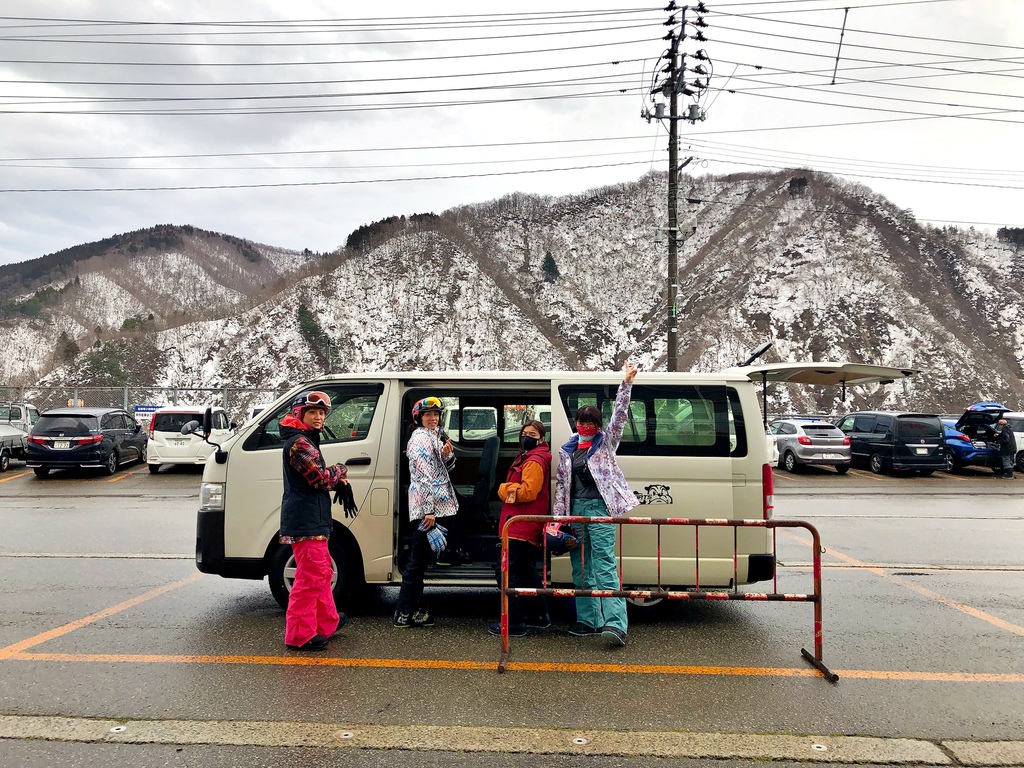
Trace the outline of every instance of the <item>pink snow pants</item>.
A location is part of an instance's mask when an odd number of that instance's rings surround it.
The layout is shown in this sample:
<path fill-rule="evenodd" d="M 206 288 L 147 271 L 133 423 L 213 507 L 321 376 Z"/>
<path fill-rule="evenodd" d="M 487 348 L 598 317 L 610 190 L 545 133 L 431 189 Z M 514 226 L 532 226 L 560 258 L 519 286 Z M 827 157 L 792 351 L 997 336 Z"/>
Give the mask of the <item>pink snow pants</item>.
<path fill-rule="evenodd" d="M 285 641 L 287 645 L 302 646 L 316 635 L 331 636 L 337 629 L 339 618 L 331 589 L 332 567 L 327 541 L 306 540 L 294 543 L 292 547 L 296 563 L 296 571 L 286 614 Z"/>

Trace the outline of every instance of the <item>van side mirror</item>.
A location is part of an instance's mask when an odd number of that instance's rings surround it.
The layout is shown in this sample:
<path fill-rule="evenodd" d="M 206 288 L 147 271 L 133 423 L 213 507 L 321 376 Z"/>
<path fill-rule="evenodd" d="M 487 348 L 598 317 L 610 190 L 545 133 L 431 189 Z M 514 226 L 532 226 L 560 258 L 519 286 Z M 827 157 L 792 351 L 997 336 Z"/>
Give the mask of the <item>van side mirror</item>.
<path fill-rule="evenodd" d="M 203 430 L 206 435 L 212 434 L 213 418 L 212 408 L 208 407 L 205 410 L 203 418 Z"/>
<path fill-rule="evenodd" d="M 180 433 L 184 435 L 189 435 L 193 434 L 200 429 L 200 425 L 199 421 L 195 420 L 191 420 L 183 425 L 180 430 Z"/>
<path fill-rule="evenodd" d="M 237 430 L 239 428 L 238 427 L 237 423 L 233 422 L 231 422 L 229 426 L 229 429 L 233 430 Z"/>

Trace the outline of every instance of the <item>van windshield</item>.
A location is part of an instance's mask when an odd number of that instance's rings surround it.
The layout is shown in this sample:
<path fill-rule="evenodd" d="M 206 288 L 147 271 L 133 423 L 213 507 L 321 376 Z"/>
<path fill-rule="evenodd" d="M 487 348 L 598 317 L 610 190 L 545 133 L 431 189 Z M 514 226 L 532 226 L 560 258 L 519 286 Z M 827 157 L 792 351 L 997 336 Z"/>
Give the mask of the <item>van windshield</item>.
<path fill-rule="evenodd" d="M 941 439 L 942 431 L 941 423 L 937 417 L 905 416 L 898 418 L 900 438 L 905 441 L 912 441 L 926 439 Z"/>

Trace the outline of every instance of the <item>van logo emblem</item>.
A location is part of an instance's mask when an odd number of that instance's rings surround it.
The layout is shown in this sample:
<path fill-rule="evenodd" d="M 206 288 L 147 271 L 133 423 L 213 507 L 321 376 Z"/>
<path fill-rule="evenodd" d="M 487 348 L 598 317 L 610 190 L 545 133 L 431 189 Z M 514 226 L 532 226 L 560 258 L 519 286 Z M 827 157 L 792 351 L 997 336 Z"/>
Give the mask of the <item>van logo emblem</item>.
<path fill-rule="evenodd" d="M 673 500 L 669 492 L 671 488 L 667 485 L 657 484 L 653 484 L 645 487 L 644 492 L 635 494 L 638 500 L 641 505 L 664 504 L 672 504 Z"/>

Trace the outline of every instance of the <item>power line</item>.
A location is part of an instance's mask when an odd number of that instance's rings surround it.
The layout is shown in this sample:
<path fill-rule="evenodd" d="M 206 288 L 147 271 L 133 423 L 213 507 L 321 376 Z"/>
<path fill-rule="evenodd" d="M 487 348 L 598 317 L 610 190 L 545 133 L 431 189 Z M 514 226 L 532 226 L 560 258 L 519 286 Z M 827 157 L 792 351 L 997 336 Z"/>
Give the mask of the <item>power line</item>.
<path fill-rule="evenodd" d="M 474 174 L 461 174 L 438 176 L 418 176 L 383 179 L 316 181 L 310 182 L 285 182 L 254 184 L 236 184 L 138 187 L 45 188 L 18 189 L 14 188 L 0 188 L 0 193 L 74 193 L 97 192 L 141 192 L 251 189 L 297 187 L 312 187 L 430 181 L 539 174 L 633 166 L 648 164 L 646 160 L 616 163 L 516 171 L 510 171 Z"/>

